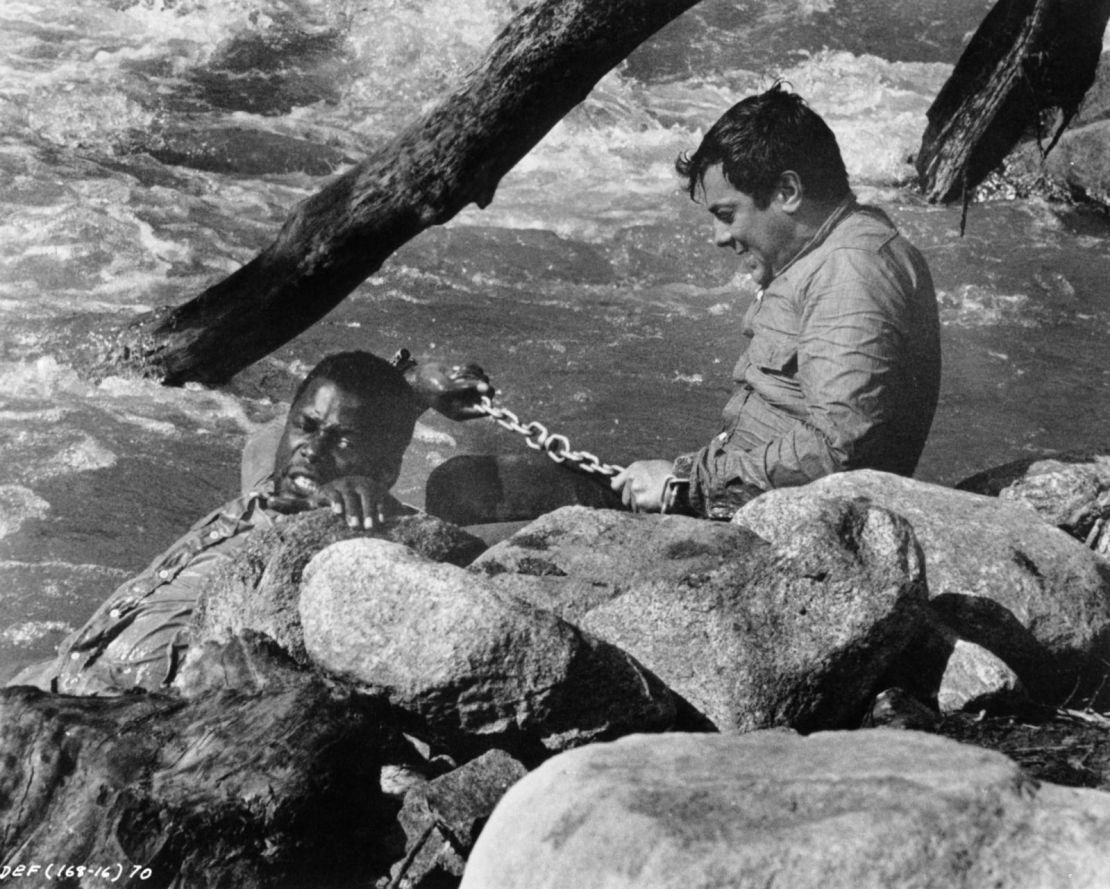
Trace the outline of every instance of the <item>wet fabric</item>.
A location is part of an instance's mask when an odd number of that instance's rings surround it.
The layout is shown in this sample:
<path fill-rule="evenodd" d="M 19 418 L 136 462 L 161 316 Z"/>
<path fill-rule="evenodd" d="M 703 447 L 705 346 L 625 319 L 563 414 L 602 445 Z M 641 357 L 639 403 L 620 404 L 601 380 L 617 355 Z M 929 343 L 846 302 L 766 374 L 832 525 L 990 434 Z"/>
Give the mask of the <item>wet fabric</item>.
<path fill-rule="evenodd" d="M 137 576 L 117 589 L 82 627 L 60 644 L 59 657 L 44 668 L 33 668 L 16 677 L 12 684 L 31 684 L 61 693 L 83 695 L 117 695 L 138 687 L 150 691 L 164 690 L 175 678 L 191 641 L 192 614 L 214 571 L 231 561 L 247 542 L 252 531 L 273 527 L 276 514 L 265 507 L 273 486 L 269 481 L 263 490 L 246 493 L 202 518 Z M 395 516 L 414 511 L 390 497 L 387 511 Z"/>
<path fill-rule="evenodd" d="M 804 484 L 833 472 L 867 467 L 911 476 L 922 452 L 937 404 L 940 375 L 939 325 L 935 290 L 923 256 L 903 238 L 882 211 L 848 201 L 834 213 L 810 243 L 770 284 L 744 315 L 743 333 L 752 340 L 733 371 L 738 387 L 723 411 L 723 429 L 706 447 L 675 462 L 675 473 L 691 479 L 691 503 L 700 514 L 731 510 L 763 490 Z"/>
<path fill-rule="evenodd" d="M 216 569 L 230 561 L 245 543 L 250 531 L 273 526 L 272 514 L 264 510 L 265 494 L 257 492 L 237 498 L 204 517 L 137 576 L 114 591 L 84 626 L 62 643 L 56 665 L 56 691 L 72 694 L 117 694 L 132 688 L 159 689 L 169 684 L 175 675 L 188 644 L 193 611 L 205 585 Z"/>

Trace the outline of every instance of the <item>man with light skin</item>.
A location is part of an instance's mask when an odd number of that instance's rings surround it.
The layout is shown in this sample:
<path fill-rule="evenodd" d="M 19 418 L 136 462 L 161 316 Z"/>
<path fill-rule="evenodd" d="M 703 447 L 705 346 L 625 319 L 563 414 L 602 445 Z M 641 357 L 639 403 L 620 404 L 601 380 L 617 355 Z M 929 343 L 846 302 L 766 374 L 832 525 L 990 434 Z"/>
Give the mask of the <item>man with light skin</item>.
<path fill-rule="evenodd" d="M 626 506 L 638 511 L 686 512 L 712 518 L 727 518 L 752 497 L 773 488 L 805 484 L 830 473 L 867 467 L 911 476 L 921 454 L 936 407 L 940 373 L 939 322 L 931 275 L 921 254 L 904 239 L 882 211 L 855 202 L 835 137 L 824 121 L 797 96 L 778 86 L 736 104 L 711 128 L 696 151 L 675 163 L 693 199 L 702 201 L 713 217 L 715 243 L 735 252 L 761 290 L 743 320 L 743 332 L 751 341 L 732 374 L 738 387 L 724 410 L 723 430 L 702 450 L 671 460 L 637 460 L 611 481 Z"/>
<path fill-rule="evenodd" d="M 306 377 L 296 391 L 276 448 L 271 447 L 266 478 L 256 487 L 204 517 L 137 576 L 117 589 L 83 626 L 61 644 L 57 659 L 25 670 L 10 683 L 77 695 L 117 695 L 136 689 L 166 690 L 179 671 L 190 642 L 193 612 L 209 578 L 245 546 L 250 532 L 271 527 L 277 515 L 328 506 L 352 527 L 375 529 L 391 518 L 413 512 L 388 493 L 396 481 L 418 416 L 429 406 L 457 420 L 479 415 L 474 406 L 493 390 L 479 368 L 449 368 L 436 364 L 407 372 L 367 352 L 347 352 L 326 357 Z"/>

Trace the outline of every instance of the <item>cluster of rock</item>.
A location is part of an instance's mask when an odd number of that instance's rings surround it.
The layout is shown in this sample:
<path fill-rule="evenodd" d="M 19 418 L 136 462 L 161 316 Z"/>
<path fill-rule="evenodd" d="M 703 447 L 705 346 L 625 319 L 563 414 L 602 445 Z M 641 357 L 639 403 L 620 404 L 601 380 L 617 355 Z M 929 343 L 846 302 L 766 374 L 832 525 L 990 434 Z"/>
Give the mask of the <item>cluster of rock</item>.
<path fill-rule="evenodd" d="M 988 185 L 987 193 L 997 192 L 1005 196 L 1043 195 L 1054 200 L 1072 201 L 1097 207 L 1104 210 L 1110 208 L 1110 65 L 1110 55 L 1104 54 L 1101 58 L 1094 83 L 1085 96 L 1082 108 L 1076 118 L 1061 135 L 1058 141 L 1045 156 L 1048 138 L 1031 139 L 1018 145 L 1003 163 L 1001 181 Z"/>
<path fill-rule="evenodd" d="M 891 687 L 929 713 L 1010 706 L 1018 696 L 1099 707 L 1110 664 L 1110 564 L 1084 541 L 1100 546 L 1110 508 L 1110 478 L 1103 457 L 1016 466 L 975 483 L 995 497 L 863 470 L 760 496 L 724 524 L 571 506 L 547 514 L 489 550 L 464 531 L 427 516 L 406 518 L 379 536 L 350 532 L 325 512 L 280 521 L 213 582 L 197 615 L 196 640 L 173 694 L 109 700 L 61 698 L 19 688 L 0 695 L 0 749 L 31 751 L 0 777 L 5 860 L 118 860 L 142 864 L 183 885 L 289 886 L 500 887 L 786 885 L 1047 887 L 1110 884 L 1110 796 L 1035 784 L 1006 758 L 931 736 L 888 730 L 843 732 L 882 717 L 875 696 Z M 514 786 L 483 831 L 494 804 Z"/>

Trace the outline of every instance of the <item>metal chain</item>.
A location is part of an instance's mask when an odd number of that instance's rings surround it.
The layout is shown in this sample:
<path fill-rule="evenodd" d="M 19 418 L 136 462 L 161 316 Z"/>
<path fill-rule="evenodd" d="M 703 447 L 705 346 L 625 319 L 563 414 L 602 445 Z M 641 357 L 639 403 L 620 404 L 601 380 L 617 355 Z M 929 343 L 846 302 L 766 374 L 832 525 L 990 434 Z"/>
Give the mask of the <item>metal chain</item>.
<path fill-rule="evenodd" d="M 495 407 L 488 396 L 483 396 L 478 406 L 478 410 L 496 421 L 504 428 L 523 435 L 528 446 L 533 449 L 543 451 L 556 463 L 567 464 L 587 473 L 608 476 L 614 476 L 623 471 L 624 467 L 613 464 L 604 463 L 595 455 L 586 451 L 571 450 L 569 440 L 565 435 L 549 433 L 545 425 L 536 421 L 523 424 L 516 414 L 505 408 Z"/>

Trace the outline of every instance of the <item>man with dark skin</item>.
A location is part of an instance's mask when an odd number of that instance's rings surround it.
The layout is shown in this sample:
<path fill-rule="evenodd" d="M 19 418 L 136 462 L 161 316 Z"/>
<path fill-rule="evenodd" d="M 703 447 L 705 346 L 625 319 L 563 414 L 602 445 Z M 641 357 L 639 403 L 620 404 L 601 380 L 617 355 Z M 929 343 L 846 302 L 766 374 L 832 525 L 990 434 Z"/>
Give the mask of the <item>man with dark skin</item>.
<path fill-rule="evenodd" d="M 732 374 L 738 387 L 724 410 L 723 430 L 703 449 L 672 460 L 635 461 L 611 481 L 625 505 L 639 511 L 687 511 L 712 518 L 728 518 L 750 498 L 772 488 L 805 484 L 830 473 L 867 467 L 911 476 L 920 456 L 937 403 L 940 374 L 939 325 L 935 293 L 927 265 L 881 210 L 856 203 L 833 132 L 799 97 L 777 86 L 737 103 L 711 128 L 696 151 L 676 162 L 692 198 L 701 199 L 712 216 L 716 245 L 734 252 L 761 290 L 743 319 L 743 332 L 751 341 Z"/>
<path fill-rule="evenodd" d="M 396 480 L 418 416 L 430 405 L 459 420 L 477 415 L 473 406 L 492 389 L 479 368 L 449 369 L 437 364 L 424 369 L 415 389 L 397 367 L 367 352 L 351 352 L 328 356 L 313 369 L 298 388 L 270 463 L 273 468 L 265 482 L 206 516 L 150 564 L 147 569 L 115 591 L 84 626 L 62 642 L 57 659 L 24 671 L 12 681 L 72 695 L 118 695 L 133 689 L 163 690 L 174 681 L 190 643 L 192 614 L 210 576 L 243 548 L 251 531 L 272 527 L 276 515 L 329 506 L 351 526 L 374 529 L 392 517 L 413 512 L 388 493 Z"/>

